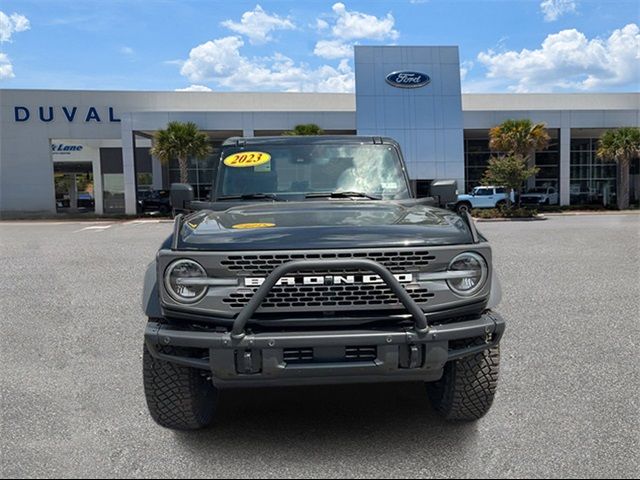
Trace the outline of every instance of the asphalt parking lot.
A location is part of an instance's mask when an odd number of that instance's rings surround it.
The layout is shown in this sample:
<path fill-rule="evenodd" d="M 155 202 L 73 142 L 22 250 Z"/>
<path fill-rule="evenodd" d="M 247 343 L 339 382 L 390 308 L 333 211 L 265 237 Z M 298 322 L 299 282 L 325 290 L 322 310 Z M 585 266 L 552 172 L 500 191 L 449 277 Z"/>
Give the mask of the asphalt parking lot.
<path fill-rule="evenodd" d="M 422 386 L 414 384 L 223 391 L 220 417 L 212 429 L 196 433 L 175 433 L 156 427 L 146 412 L 141 380 L 142 316 L 139 299 L 144 271 L 171 225 L 164 223 L 102 223 L 0 222 L 0 307 L 2 370 L 1 477 L 361 477 L 639 477 L 640 467 L 640 215 L 555 216 L 544 222 L 483 223 L 478 226 L 494 245 L 495 262 L 503 283 L 504 296 L 500 311 L 510 323 L 502 345 L 501 383 L 494 407 L 485 418 L 474 424 L 447 424 L 433 415 Z"/>

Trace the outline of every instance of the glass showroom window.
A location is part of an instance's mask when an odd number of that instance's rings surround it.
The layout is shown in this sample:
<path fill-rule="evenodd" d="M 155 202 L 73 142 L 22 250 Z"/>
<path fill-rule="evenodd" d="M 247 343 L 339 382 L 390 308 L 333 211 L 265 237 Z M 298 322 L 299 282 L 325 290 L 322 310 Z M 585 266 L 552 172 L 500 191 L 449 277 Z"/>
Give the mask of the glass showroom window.
<path fill-rule="evenodd" d="M 599 159 L 596 154 L 598 142 L 598 138 L 572 138 L 571 144 L 570 200 L 571 204 L 601 204 L 606 205 L 615 204 L 617 164 Z"/>
<path fill-rule="evenodd" d="M 491 157 L 491 152 L 489 148 L 489 144 L 488 131 L 478 132 L 472 130 L 469 134 L 473 134 L 475 138 L 465 138 L 465 163 L 466 177 L 465 192 L 471 192 L 474 187 L 481 185 L 481 180 L 488 165 L 489 160 Z M 480 134 L 484 138 L 477 138 Z"/>
<path fill-rule="evenodd" d="M 535 152 L 535 165 L 540 169 L 538 173 L 535 177 L 535 187 L 552 187 L 557 190 L 559 185 L 560 155 L 559 129 L 549 129 L 548 132 L 550 139 L 549 145 L 547 149 Z"/>
<path fill-rule="evenodd" d="M 189 159 L 188 164 L 189 165 L 188 172 L 189 182 L 193 187 L 194 191 L 194 195 L 197 200 L 207 200 L 211 192 L 211 188 L 214 176 L 215 169 L 220 153 L 219 143 L 213 147 L 213 154 L 203 160 L 195 159 Z M 169 179 L 170 183 L 180 183 L 180 172 L 179 165 L 177 160 L 172 160 L 169 164 Z"/>
<path fill-rule="evenodd" d="M 481 186 L 481 180 L 485 172 L 491 157 L 499 155 L 499 152 L 492 152 L 489 147 L 489 132 L 480 130 L 466 130 L 465 135 L 465 169 L 466 177 L 465 192 L 471 192 L 475 186 Z M 547 149 L 535 153 L 535 164 L 541 169 L 535 178 L 535 187 L 553 187 L 557 189 L 559 184 L 559 166 L 560 162 L 559 129 L 548 129 L 551 140 Z"/>

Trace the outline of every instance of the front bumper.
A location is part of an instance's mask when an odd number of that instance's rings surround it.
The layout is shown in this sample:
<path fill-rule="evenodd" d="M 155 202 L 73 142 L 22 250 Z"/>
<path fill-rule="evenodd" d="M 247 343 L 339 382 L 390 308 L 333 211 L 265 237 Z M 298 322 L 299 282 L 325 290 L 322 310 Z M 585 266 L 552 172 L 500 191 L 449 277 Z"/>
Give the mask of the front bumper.
<path fill-rule="evenodd" d="M 213 382 L 218 388 L 397 381 L 436 381 L 441 377 L 444 366 L 447 362 L 483 351 L 498 344 L 505 329 L 505 322 L 497 313 L 488 311 L 475 319 L 461 322 L 432 326 L 425 331 L 409 328 L 378 330 L 341 330 L 245 334 L 240 336 L 229 333 L 187 330 L 154 322 L 148 323 L 145 333 L 146 345 L 153 356 L 162 360 L 210 372 Z"/>

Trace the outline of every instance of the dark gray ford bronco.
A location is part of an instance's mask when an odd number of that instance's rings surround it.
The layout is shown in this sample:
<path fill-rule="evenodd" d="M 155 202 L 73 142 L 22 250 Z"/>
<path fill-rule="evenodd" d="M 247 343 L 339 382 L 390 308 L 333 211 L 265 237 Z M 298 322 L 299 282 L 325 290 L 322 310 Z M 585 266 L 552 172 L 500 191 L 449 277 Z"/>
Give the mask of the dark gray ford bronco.
<path fill-rule="evenodd" d="M 215 415 L 219 388 L 399 381 L 424 382 L 432 406 L 448 420 L 480 419 L 492 405 L 498 376 L 500 340 L 506 324 L 493 309 L 500 300 L 500 287 L 492 267 L 491 248 L 467 214 L 463 216 L 431 206 L 429 199 L 414 199 L 398 143 L 390 139 L 375 137 L 281 137 L 273 138 L 231 138 L 224 143 L 209 203 L 192 202 L 193 213 L 177 216 L 173 233 L 164 243 L 146 274 L 143 301 L 147 322 L 143 354 L 145 395 L 152 418 L 165 428 L 196 429 L 210 425 Z"/>

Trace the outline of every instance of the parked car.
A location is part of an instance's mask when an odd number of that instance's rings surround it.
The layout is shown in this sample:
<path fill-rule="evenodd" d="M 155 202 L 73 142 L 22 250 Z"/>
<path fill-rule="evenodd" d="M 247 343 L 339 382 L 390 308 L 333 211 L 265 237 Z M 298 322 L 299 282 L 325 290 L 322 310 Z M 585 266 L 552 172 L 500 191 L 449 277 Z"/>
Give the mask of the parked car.
<path fill-rule="evenodd" d="M 559 202 L 559 198 L 557 190 L 553 187 L 538 187 L 528 191 L 520 196 L 520 203 L 523 204 L 548 205 L 557 205 Z"/>
<path fill-rule="evenodd" d="M 95 208 L 95 200 L 93 194 L 89 192 L 79 192 L 77 198 L 77 207 L 80 209 L 90 209 L 90 210 Z"/>
<path fill-rule="evenodd" d="M 95 200 L 93 194 L 89 192 L 78 192 L 77 197 L 77 201 L 76 206 L 78 209 L 93 210 L 95 207 Z M 56 208 L 61 209 L 69 209 L 71 206 L 71 202 L 69 194 L 56 194 Z"/>
<path fill-rule="evenodd" d="M 170 190 L 152 190 L 150 191 L 138 192 L 138 204 L 140 213 L 157 212 L 163 215 L 167 215 L 171 212 L 170 195 Z"/>
<path fill-rule="evenodd" d="M 467 214 L 459 216 L 413 196 L 398 143 L 389 138 L 348 136 L 232 138 L 223 143 L 219 161 L 219 180 L 212 185 L 211 202 L 198 202 L 201 210 L 176 217 L 173 232 L 163 243 L 145 275 L 143 306 L 147 319 L 143 355 L 144 390 L 150 415 L 161 426 L 181 430 L 201 429 L 214 422 L 221 389 L 230 388 L 406 381 L 422 382 L 426 385 L 424 397 L 443 418 L 455 421 L 475 421 L 491 408 L 498 381 L 500 343 L 506 321 L 494 310 L 502 292 L 492 265 L 491 247 Z"/>
<path fill-rule="evenodd" d="M 470 194 L 464 194 L 458 195 L 456 203 L 447 205 L 454 208 L 458 213 L 463 213 L 468 212 L 472 209 L 485 208 L 496 208 L 506 204 L 508 196 L 505 187 L 497 186 L 480 186 L 474 188 Z M 512 191 L 511 200 L 516 201 Z"/>

